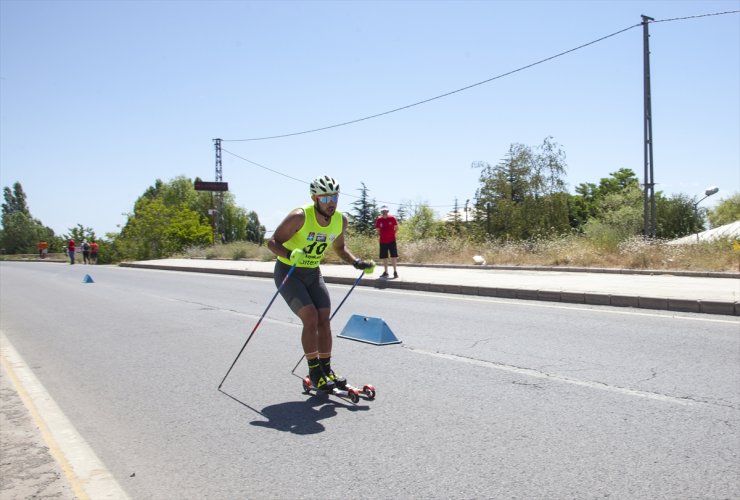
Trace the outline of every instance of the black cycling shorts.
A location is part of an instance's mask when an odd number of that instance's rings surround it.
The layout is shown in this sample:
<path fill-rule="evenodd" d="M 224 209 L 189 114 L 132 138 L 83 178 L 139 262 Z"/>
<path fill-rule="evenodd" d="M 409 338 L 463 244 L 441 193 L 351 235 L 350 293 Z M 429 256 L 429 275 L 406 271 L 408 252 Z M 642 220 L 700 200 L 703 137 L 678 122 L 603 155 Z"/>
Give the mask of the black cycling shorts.
<path fill-rule="evenodd" d="M 329 293 L 319 267 L 315 268 L 306 268 L 296 267 L 284 284 L 280 286 L 291 267 L 276 259 L 274 274 L 275 285 L 280 288 L 280 293 L 292 311 L 297 314 L 302 307 L 312 305 L 319 309 L 330 309 L 331 305 Z"/>

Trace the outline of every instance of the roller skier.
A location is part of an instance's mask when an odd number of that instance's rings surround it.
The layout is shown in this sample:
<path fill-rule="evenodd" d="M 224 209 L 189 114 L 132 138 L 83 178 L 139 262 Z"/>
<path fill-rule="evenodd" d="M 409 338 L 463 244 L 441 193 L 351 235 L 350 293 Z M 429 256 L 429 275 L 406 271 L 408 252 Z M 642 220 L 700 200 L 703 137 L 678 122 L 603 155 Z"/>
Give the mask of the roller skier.
<path fill-rule="evenodd" d="M 327 175 L 316 178 L 310 185 L 311 203 L 292 210 L 279 225 L 268 242 L 268 249 L 277 256 L 274 273 L 274 279 L 280 294 L 302 323 L 301 343 L 308 367 L 308 378 L 312 387 L 320 391 L 336 394 L 347 386 L 347 380 L 332 369 L 332 336 L 330 322 L 331 301 L 319 266 L 330 244 L 341 259 L 368 274 L 373 272 L 375 264 L 372 260 L 366 261 L 358 258 L 351 253 L 345 244 L 345 235 L 348 224 L 347 217 L 337 210 L 340 187 L 335 179 Z M 291 272 L 289 279 L 284 279 Z"/>

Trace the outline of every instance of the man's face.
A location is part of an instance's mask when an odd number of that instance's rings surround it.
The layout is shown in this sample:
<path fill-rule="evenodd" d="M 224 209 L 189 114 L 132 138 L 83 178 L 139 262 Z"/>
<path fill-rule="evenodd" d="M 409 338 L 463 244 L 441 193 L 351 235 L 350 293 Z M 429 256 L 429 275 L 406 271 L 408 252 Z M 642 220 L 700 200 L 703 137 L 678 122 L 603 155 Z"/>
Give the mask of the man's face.
<path fill-rule="evenodd" d="M 329 193 L 331 194 L 314 195 L 313 197 L 314 201 L 318 204 L 321 211 L 329 216 L 331 216 L 335 213 L 338 202 L 339 193 Z"/>
<path fill-rule="evenodd" d="M 387 210 L 382 210 L 381 213 L 382 217 L 387 218 L 387 217 L 389 213 L 389 211 Z"/>

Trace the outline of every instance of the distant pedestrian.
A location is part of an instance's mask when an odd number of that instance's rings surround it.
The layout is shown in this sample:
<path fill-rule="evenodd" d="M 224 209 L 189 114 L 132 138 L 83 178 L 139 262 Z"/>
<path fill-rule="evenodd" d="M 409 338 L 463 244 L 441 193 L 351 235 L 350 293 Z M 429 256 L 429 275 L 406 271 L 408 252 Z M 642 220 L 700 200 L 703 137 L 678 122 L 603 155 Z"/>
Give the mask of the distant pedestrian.
<path fill-rule="evenodd" d="M 398 227 L 398 223 L 395 217 L 389 214 L 389 209 L 387 205 L 381 206 L 381 215 L 376 218 L 376 227 L 379 237 L 379 258 L 383 260 L 384 270 L 380 278 L 388 278 L 388 257 L 390 256 L 393 269 L 394 278 L 398 278 L 397 267 L 397 261 L 398 255 L 396 239 L 396 235 Z"/>
<path fill-rule="evenodd" d="M 92 241 L 90 248 L 90 252 L 91 264 L 97 264 L 99 248 L 98 242 Z"/>
<path fill-rule="evenodd" d="M 67 247 L 66 246 L 68 256 L 70 260 L 71 265 L 75 265 L 75 244 L 76 246 L 74 239 L 70 239 L 68 242 Z"/>
<path fill-rule="evenodd" d="M 82 244 L 83 263 L 86 264 L 90 264 L 90 244 L 86 241 L 88 240 L 84 240 Z"/>
<path fill-rule="evenodd" d="M 40 241 L 38 244 L 39 254 L 39 258 L 43 259 L 46 258 L 48 250 L 48 243 L 45 241 Z"/>

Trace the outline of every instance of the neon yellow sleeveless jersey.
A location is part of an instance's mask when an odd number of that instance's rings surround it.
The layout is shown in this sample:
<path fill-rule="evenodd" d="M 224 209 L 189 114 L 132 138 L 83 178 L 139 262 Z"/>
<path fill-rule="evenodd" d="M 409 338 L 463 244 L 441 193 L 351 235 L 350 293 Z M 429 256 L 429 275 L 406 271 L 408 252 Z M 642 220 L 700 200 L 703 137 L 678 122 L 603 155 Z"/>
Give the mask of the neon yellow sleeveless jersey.
<path fill-rule="evenodd" d="M 297 263 L 296 267 L 307 268 L 315 268 L 319 266 L 327 249 L 342 232 L 343 224 L 343 216 L 338 210 L 334 213 L 328 226 L 320 226 L 316 218 L 315 207 L 312 203 L 302 207 L 305 217 L 303 226 L 287 241 L 283 244 L 285 248 L 291 251 L 298 248 L 304 249 L 305 257 Z M 286 264 L 291 265 L 290 260 L 279 255 L 277 259 Z"/>

